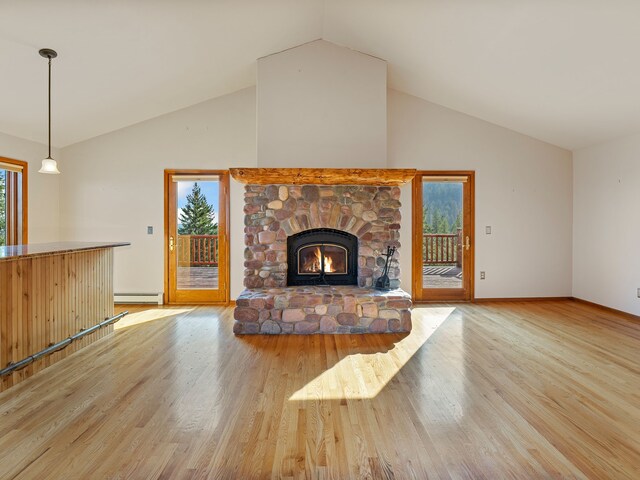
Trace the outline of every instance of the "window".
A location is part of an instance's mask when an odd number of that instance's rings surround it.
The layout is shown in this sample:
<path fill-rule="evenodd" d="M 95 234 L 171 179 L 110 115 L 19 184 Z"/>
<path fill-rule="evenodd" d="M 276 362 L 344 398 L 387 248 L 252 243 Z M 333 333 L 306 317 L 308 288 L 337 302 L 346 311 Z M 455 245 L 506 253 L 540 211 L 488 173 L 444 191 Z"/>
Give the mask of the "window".
<path fill-rule="evenodd" d="M 26 162 L 0 157 L 0 246 L 23 244 L 27 243 L 27 185 L 28 167 Z"/>

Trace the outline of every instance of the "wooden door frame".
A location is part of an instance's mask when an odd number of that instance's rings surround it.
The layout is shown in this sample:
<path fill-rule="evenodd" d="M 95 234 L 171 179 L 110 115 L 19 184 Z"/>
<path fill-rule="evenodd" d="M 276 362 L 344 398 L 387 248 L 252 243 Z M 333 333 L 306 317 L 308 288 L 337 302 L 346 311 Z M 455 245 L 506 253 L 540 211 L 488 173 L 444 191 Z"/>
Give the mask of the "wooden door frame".
<path fill-rule="evenodd" d="M 20 205 L 18 206 L 16 214 L 21 216 L 22 230 L 21 235 L 17 235 L 16 231 L 12 237 L 21 237 L 22 244 L 28 244 L 28 162 L 24 161 L 0 156 L 0 163 L 4 163 L 17 166 L 21 168 L 22 179 L 20 187 L 21 198 Z M 14 204 L 17 199 L 17 190 L 14 194 L 14 199 L 10 202 L 8 198 L 7 206 L 8 205 Z M 7 227 L 11 226 L 7 218 Z"/>
<path fill-rule="evenodd" d="M 445 171 L 419 170 L 412 181 L 412 297 L 414 302 L 419 303 L 450 301 L 458 301 L 471 302 L 475 300 L 475 275 L 474 271 L 475 265 L 475 171 L 467 171 L 457 170 Z M 468 176 L 469 190 L 469 212 L 468 229 L 469 241 L 472 247 L 469 252 L 468 266 L 466 272 L 469 278 L 469 287 L 468 298 L 453 299 L 448 296 L 450 289 L 443 289 L 442 294 L 426 299 L 422 298 L 422 245 L 423 241 L 422 210 L 422 182 L 423 176 L 445 177 L 452 176 Z M 420 262 L 414 261 L 420 258 Z"/>
<path fill-rule="evenodd" d="M 220 176 L 220 207 L 224 206 L 219 213 L 219 225 L 224 225 L 224 236 L 220 237 L 220 243 L 219 254 L 224 255 L 225 265 L 224 272 L 219 267 L 219 285 L 224 285 L 224 299 L 208 302 L 189 302 L 191 303 L 217 305 L 229 305 L 230 299 L 230 274 L 229 209 L 230 205 L 229 201 L 230 197 L 229 188 L 229 170 L 183 169 L 164 169 L 164 303 L 171 305 L 177 305 L 181 303 L 173 301 L 170 297 L 170 290 L 169 265 L 170 261 L 169 240 L 169 215 L 170 189 L 171 179 L 173 175 L 216 175 Z"/>

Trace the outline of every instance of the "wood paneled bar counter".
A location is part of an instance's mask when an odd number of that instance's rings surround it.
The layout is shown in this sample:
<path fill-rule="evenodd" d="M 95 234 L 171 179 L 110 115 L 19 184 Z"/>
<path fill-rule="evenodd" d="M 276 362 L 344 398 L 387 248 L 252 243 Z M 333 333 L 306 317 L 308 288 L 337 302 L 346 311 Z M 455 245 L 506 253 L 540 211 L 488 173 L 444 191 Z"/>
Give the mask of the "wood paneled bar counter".
<path fill-rule="evenodd" d="M 57 242 L 59 243 L 36 244 L 0 247 L 0 370 L 79 332 L 98 324 L 113 315 L 113 247 L 130 245 L 128 243 L 88 242 Z M 0 392 L 32 375 L 113 331 L 113 324 L 75 341 L 65 348 L 35 361 L 24 368 L 0 377 Z"/>

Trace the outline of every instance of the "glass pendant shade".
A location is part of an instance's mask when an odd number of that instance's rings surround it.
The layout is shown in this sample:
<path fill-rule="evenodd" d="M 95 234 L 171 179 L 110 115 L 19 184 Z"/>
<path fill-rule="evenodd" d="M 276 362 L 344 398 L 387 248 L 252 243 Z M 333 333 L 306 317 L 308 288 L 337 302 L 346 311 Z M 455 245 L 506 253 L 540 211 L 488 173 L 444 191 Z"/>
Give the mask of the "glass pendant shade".
<path fill-rule="evenodd" d="M 60 172 L 57 167 L 57 162 L 53 159 L 50 157 L 46 157 L 48 158 L 43 159 L 41 168 L 38 173 L 53 174 L 60 174 Z"/>

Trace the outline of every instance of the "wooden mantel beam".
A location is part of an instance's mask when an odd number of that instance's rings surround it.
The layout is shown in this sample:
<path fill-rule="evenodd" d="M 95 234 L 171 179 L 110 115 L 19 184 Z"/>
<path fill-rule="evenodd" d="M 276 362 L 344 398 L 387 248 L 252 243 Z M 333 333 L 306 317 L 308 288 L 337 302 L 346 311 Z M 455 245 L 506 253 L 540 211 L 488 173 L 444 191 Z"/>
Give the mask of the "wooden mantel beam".
<path fill-rule="evenodd" d="M 346 168 L 342 169 L 322 168 L 230 168 L 230 174 L 234 179 L 244 184 L 265 185 L 275 184 L 298 185 L 364 185 L 387 186 L 399 186 L 412 180 L 416 173 L 416 169 L 358 169 Z"/>

